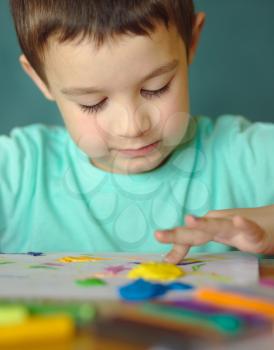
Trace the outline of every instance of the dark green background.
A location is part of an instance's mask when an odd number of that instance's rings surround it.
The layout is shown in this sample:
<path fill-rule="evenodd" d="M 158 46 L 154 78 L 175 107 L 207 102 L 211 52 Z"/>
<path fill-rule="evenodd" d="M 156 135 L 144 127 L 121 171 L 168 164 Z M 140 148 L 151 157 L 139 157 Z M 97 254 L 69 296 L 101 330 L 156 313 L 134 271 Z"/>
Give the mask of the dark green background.
<path fill-rule="evenodd" d="M 205 11 L 207 15 L 207 20 L 196 59 L 190 70 L 190 84 L 192 113 L 208 115 L 215 117 L 220 114 L 227 113 L 241 114 L 253 120 L 274 121 L 274 23 L 273 19 L 274 7 L 274 0 L 197 0 L 196 5 L 197 9 Z M 61 120 L 59 113 L 54 104 L 47 101 L 21 69 L 18 62 L 18 57 L 20 53 L 8 8 L 8 0 L 0 0 L 0 100 L 1 104 L 0 127 L 0 134 L 5 133 L 15 126 L 20 126 L 38 122 L 60 124 Z"/>

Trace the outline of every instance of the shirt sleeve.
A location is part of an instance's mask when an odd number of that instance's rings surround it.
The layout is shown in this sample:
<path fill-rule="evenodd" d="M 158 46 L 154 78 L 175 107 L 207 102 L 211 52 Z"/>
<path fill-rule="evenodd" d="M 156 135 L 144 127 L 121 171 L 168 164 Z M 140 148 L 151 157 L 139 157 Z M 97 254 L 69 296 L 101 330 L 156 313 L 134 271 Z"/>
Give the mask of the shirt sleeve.
<path fill-rule="evenodd" d="M 30 181 L 32 171 L 30 166 L 31 156 L 30 152 L 28 152 L 29 146 L 27 144 L 27 140 L 20 128 L 16 128 L 11 131 L 10 136 L 0 136 L 0 243 L 1 241 L 1 233 L 6 229 L 13 217 L 13 215 L 20 201 L 20 191 L 22 188 L 23 182 Z"/>
<path fill-rule="evenodd" d="M 274 204 L 274 124 L 270 123 L 257 122 L 253 123 L 242 117 L 237 117 L 231 125 L 229 144 L 230 151 L 228 157 L 228 164 L 230 164 L 227 169 L 231 177 L 233 177 L 233 182 L 236 189 L 235 193 L 245 198 L 250 207 L 262 206 Z"/>

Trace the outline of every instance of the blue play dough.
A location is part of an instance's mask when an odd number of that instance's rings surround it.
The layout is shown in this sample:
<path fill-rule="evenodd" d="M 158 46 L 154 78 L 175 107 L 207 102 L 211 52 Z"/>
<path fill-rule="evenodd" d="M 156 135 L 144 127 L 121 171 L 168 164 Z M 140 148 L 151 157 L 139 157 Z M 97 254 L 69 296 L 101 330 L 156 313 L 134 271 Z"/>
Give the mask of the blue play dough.
<path fill-rule="evenodd" d="M 142 279 L 138 279 L 133 282 L 125 286 L 119 287 L 119 293 L 121 297 L 125 300 L 132 301 L 141 301 L 151 299 L 163 295 L 170 290 L 188 290 L 193 289 L 193 286 L 180 282 L 176 282 L 168 284 L 153 283 Z"/>
<path fill-rule="evenodd" d="M 119 293 L 122 298 L 126 300 L 138 301 L 150 299 L 154 297 L 159 296 L 165 294 L 166 290 L 165 286 L 158 284 L 155 283 L 153 284 L 142 279 L 137 279 L 137 280 L 125 286 L 119 288 Z"/>
<path fill-rule="evenodd" d="M 176 282 L 172 283 L 171 283 L 168 285 L 170 290 L 172 289 L 173 290 L 190 290 L 194 288 L 194 286 L 186 283 Z"/>

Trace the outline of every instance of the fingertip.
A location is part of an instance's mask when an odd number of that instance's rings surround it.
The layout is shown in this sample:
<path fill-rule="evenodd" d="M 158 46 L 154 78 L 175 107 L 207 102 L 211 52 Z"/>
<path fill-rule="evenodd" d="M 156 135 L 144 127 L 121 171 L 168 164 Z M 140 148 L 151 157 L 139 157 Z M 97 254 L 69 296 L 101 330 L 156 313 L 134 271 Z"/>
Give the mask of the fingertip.
<path fill-rule="evenodd" d="M 199 218 L 197 216 L 193 215 L 189 214 L 191 215 L 187 215 L 185 218 L 185 221 L 187 225 L 197 224 L 195 223 L 197 223 Z"/>
<path fill-rule="evenodd" d="M 171 264 L 175 264 L 177 263 L 177 259 L 171 255 L 170 256 L 169 254 L 165 256 L 164 261 L 165 262 Z"/>
<path fill-rule="evenodd" d="M 165 256 L 163 260 L 164 262 L 169 263 L 170 263 L 170 258 L 167 256 Z"/>
<path fill-rule="evenodd" d="M 162 231 L 156 231 L 154 234 L 154 235 L 157 239 L 161 239 L 163 236 L 163 235 Z"/>
<path fill-rule="evenodd" d="M 185 250 L 181 245 L 180 247 L 180 251 L 176 251 L 176 246 L 165 256 L 164 261 L 171 264 L 176 264 L 180 263 L 185 256 L 188 250 L 188 249 Z M 181 250 L 182 248 L 183 250 Z"/>

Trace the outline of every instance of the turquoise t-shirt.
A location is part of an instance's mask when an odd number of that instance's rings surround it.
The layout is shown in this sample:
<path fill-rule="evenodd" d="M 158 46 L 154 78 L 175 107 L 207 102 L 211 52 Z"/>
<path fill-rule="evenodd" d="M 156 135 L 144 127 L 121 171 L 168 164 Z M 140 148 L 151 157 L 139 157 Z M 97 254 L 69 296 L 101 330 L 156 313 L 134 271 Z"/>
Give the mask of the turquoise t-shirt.
<path fill-rule="evenodd" d="M 184 224 L 184 215 L 188 213 L 203 215 L 211 210 L 239 207 L 255 207 L 274 204 L 274 124 L 260 123 L 251 123 L 242 117 L 227 115 L 219 117 L 215 122 L 205 116 L 192 118 L 188 131 L 187 142 L 182 143 L 161 167 L 143 174 L 127 175 L 107 173 L 93 166 L 86 155 L 74 144 L 65 128 L 61 127 L 49 127 L 38 124 L 26 127 L 13 129 L 10 136 L 0 136 L 0 252 L 8 253 L 33 251 L 46 252 L 66 251 L 75 252 L 112 252 L 117 251 L 161 253 L 167 252 L 171 246 L 158 243 L 154 237 L 155 230 L 170 228 Z M 231 248 L 215 242 L 211 242 L 203 246 L 192 248 L 191 252 L 222 252 Z"/>

